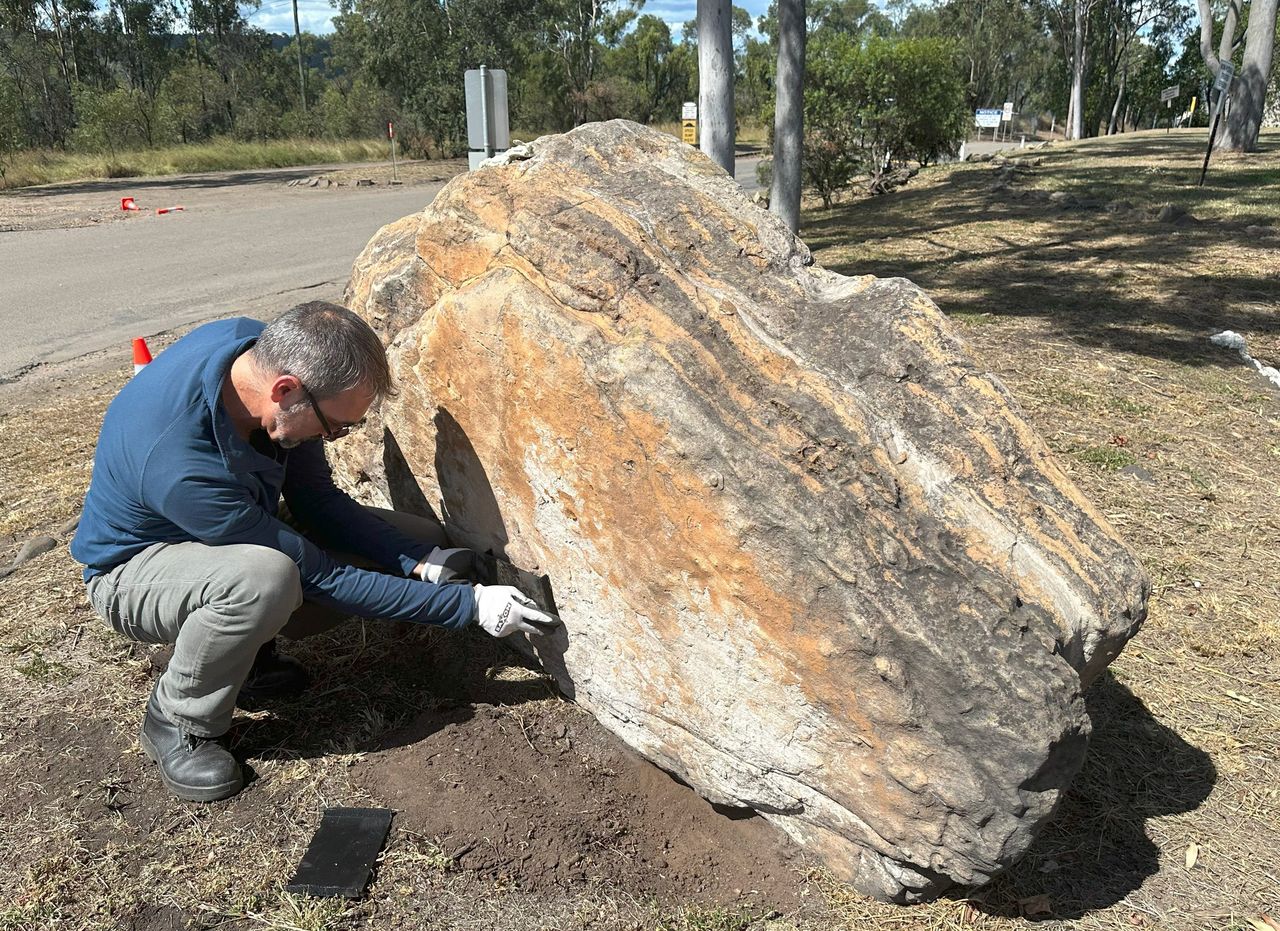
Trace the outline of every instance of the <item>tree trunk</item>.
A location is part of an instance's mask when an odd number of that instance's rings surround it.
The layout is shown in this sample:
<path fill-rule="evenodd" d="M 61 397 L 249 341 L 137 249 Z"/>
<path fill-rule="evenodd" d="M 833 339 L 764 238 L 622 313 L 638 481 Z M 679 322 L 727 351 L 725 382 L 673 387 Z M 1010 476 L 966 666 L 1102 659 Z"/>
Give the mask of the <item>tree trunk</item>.
<path fill-rule="evenodd" d="M 1202 58 L 1212 74 L 1216 77 L 1220 70 L 1222 60 L 1231 60 L 1235 34 L 1241 9 L 1241 0 L 1229 0 L 1218 52 L 1214 53 L 1212 46 L 1213 19 L 1209 0 L 1197 0 L 1201 33 L 1200 42 Z M 1223 98 L 1221 94 L 1210 106 L 1209 115 L 1209 126 L 1213 125 L 1217 109 L 1223 102 Z"/>
<path fill-rule="evenodd" d="M 802 181 L 803 126 L 803 88 L 806 35 L 806 0 L 778 0 L 779 43 L 770 211 L 779 216 L 793 233 L 798 231 Z"/>
<path fill-rule="evenodd" d="M 699 83 L 700 149 L 732 176 L 734 172 L 735 119 L 734 114 L 734 62 L 733 58 L 731 0 L 697 0 Z"/>
<path fill-rule="evenodd" d="M 300 29 L 298 7 L 298 0 L 293 0 L 292 6 L 295 29 L 295 41 L 297 48 L 297 59 L 299 78 L 299 84 L 302 116 L 306 117 L 307 112 L 307 100 L 305 71 Z"/>
<path fill-rule="evenodd" d="M 1127 68 L 1122 71 L 1118 91 L 1113 105 L 1108 128 L 1108 135 L 1114 135 L 1117 131 L 1117 123 L 1120 117 L 1121 111 L 1121 105 L 1124 100 L 1126 90 L 1127 74 Z"/>
<path fill-rule="evenodd" d="M 1230 151 L 1244 152 L 1256 150 L 1271 69 L 1276 31 L 1277 0 L 1252 0 L 1241 68 L 1230 90 L 1231 105 L 1224 124 L 1225 130 L 1218 140 L 1217 148 Z"/>
<path fill-rule="evenodd" d="M 1085 39 L 1086 17 L 1085 0 L 1075 0 L 1075 20 L 1072 65 L 1072 78 L 1070 94 L 1070 115 L 1067 130 L 1067 140 L 1078 140 L 1083 138 L 1084 122 L 1084 92 L 1086 44 Z"/>

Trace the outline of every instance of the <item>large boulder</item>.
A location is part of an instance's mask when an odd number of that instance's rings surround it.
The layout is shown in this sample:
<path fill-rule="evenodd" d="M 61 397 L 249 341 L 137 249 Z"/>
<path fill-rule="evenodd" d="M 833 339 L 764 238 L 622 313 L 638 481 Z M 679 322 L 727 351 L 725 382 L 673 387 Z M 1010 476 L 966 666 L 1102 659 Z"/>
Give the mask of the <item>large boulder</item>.
<path fill-rule="evenodd" d="M 620 120 L 541 139 L 450 183 L 426 211 L 383 228 L 358 259 L 346 300 L 383 335 L 402 394 L 383 405 L 381 428 L 339 446 L 338 472 L 380 504 L 441 511 L 457 540 L 550 575 L 566 635 L 531 645 L 567 693 L 631 745 L 715 803 L 760 811 L 863 892 L 900 901 L 920 900 L 953 883 L 982 884 L 1024 852 L 1083 762 L 1091 726 L 1080 693 L 1119 652 L 1144 618 L 1149 585 L 1130 550 L 1060 470 L 1000 383 L 977 367 L 936 306 L 908 280 L 840 276 L 813 265 L 808 249 L 703 155 L 668 136 Z"/>

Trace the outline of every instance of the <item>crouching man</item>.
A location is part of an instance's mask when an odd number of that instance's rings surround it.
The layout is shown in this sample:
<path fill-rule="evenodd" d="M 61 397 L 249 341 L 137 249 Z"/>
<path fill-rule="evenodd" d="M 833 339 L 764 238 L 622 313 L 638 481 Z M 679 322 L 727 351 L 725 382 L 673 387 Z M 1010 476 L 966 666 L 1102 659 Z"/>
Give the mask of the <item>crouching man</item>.
<path fill-rule="evenodd" d="M 242 769 L 223 743 L 236 705 L 302 692 L 309 680 L 300 663 L 275 651 L 276 636 L 299 637 L 326 630 L 350 615 L 412 621 L 457 629 L 476 622 L 493 636 L 544 632 L 558 623 L 510 587 L 468 583 L 472 553 L 449 547 L 444 528 L 428 520 L 363 507 L 335 487 L 321 442 L 344 438 L 393 387 L 383 346 L 359 316 L 337 305 L 314 301 L 292 309 L 268 325 L 242 317 L 206 324 L 176 342 L 128 383 L 106 410 L 83 514 L 70 551 L 83 565 L 91 605 L 116 631 L 137 641 L 174 644 L 173 656 L 149 697 L 139 740 L 174 795 L 194 802 L 231 797 L 243 787 Z M 281 496 L 290 520 L 282 519 Z"/>

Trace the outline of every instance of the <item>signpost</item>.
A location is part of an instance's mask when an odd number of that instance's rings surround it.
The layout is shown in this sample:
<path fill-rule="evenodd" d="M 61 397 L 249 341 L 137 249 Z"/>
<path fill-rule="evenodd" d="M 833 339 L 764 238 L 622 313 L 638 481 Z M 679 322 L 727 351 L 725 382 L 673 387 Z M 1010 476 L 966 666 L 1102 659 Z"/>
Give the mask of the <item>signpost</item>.
<path fill-rule="evenodd" d="M 1225 93 L 1229 87 L 1235 75 L 1235 67 L 1233 63 L 1229 61 L 1224 61 L 1220 63 L 1220 68 L 1215 80 L 1214 91 L 1220 94 Z"/>
<path fill-rule="evenodd" d="M 1172 113 L 1172 106 L 1175 99 L 1180 96 L 1180 84 L 1162 89 L 1160 96 L 1160 101 L 1165 104 L 1168 114 L 1167 134 L 1170 130 L 1173 122 Z"/>
<path fill-rule="evenodd" d="M 1203 186 L 1218 127 L 1226 102 L 1225 98 L 1235 73 L 1235 67 L 1230 61 L 1222 61 L 1212 90 L 1217 94 L 1217 102 L 1207 149 L 1198 186 Z"/>
<path fill-rule="evenodd" d="M 1004 126 L 1004 137 L 1006 141 L 1008 140 L 1013 116 L 1013 103 L 1010 101 L 1006 101 L 1003 107 L 1002 114 L 1002 123 L 1008 124 Z"/>
<path fill-rule="evenodd" d="M 975 112 L 975 124 L 979 130 L 979 142 L 981 139 L 981 130 L 985 128 L 993 128 L 993 142 L 995 137 L 995 129 L 999 127 L 1002 117 L 1002 111 L 998 109 L 977 109 Z"/>
<path fill-rule="evenodd" d="M 697 145 L 697 102 L 685 101 L 682 105 L 681 117 L 682 125 L 682 141 L 687 144 Z"/>
<path fill-rule="evenodd" d="M 393 162 L 393 177 L 391 183 L 393 185 L 399 185 L 401 182 L 398 177 L 398 168 L 396 154 L 396 147 L 394 130 L 394 126 L 392 122 L 388 122 L 387 127 L 388 135 L 390 142 L 392 162 Z"/>
<path fill-rule="evenodd" d="M 482 65 L 479 69 L 466 71 L 464 77 L 469 155 L 469 167 L 472 171 L 483 161 L 510 148 L 510 139 L 507 100 L 508 75 L 504 70 L 488 68 Z"/>

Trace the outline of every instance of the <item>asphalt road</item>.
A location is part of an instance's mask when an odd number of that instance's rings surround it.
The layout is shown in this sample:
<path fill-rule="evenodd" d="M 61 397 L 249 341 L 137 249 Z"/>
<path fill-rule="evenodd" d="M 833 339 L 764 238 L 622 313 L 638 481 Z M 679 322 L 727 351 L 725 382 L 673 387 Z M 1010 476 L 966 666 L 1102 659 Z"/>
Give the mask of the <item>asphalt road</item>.
<path fill-rule="evenodd" d="M 182 204 L 186 211 L 162 216 L 144 212 L 124 221 L 64 229 L 42 229 L 0 233 L 0 379 L 0 383 L 12 382 L 39 365 L 73 359 L 117 344 L 125 354 L 131 338 L 164 332 L 192 322 L 234 314 L 269 315 L 306 299 L 338 299 L 358 253 L 381 226 L 426 207 L 444 182 L 388 187 L 287 188 L 285 181 L 311 173 L 314 168 L 99 182 L 72 186 L 40 196 L 87 199 L 103 214 L 127 194 L 150 206 Z M 755 189 L 755 159 L 741 159 L 736 172 L 748 192 Z"/>
<path fill-rule="evenodd" d="M 165 331 L 186 323 L 230 314 L 274 312 L 310 297 L 333 299 L 341 292 L 356 255 L 382 225 L 424 208 L 443 184 L 437 183 L 411 187 L 290 189 L 278 175 L 236 173 L 220 184 L 212 180 L 195 186 L 179 182 L 123 186 L 115 182 L 100 185 L 104 199 L 118 204 L 122 191 L 135 192 L 140 203 L 183 204 L 185 211 L 162 216 L 149 213 L 98 226 L 0 233 L 0 322 L 6 337 L 0 344 L 0 380 L 10 380 L 35 365 L 68 359 L 118 343 L 127 350 L 129 339 Z"/>

